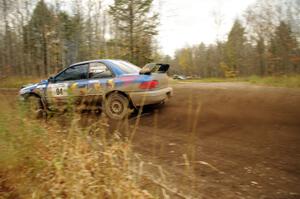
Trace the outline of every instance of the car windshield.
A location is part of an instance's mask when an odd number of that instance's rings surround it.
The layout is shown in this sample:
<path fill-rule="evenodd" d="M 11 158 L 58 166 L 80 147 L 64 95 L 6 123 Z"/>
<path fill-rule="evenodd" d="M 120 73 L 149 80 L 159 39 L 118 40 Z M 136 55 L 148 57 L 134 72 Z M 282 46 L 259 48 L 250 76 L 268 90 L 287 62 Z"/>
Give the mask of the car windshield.
<path fill-rule="evenodd" d="M 138 72 L 142 69 L 137 66 L 131 63 L 125 61 L 117 60 L 112 60 L 111 62 L 117 65 L 124 73 L 129 74 L 136 73 L 140 73 Z"/>

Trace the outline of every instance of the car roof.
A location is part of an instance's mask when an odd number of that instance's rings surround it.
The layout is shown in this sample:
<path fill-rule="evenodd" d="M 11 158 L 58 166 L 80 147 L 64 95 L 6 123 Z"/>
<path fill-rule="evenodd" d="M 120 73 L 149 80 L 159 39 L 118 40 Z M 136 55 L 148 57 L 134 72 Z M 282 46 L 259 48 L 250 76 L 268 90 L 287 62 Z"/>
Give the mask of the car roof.
<path fill-rule="evenodd" d="M 91 60 L 75 63 L 70 65 L 70 68 L 72 66 L 84 64 L 95 62 L 99 62 L 114 61 L 123 61 L 125 60 L 115 59 L 97 59 L 95 60 Z"/>

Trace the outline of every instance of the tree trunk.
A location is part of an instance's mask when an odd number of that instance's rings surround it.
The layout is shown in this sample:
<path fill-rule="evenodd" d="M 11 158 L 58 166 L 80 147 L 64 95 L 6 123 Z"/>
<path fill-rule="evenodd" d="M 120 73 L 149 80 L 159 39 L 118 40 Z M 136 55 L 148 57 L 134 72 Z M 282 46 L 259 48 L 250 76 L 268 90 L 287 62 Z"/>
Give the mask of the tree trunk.
<path fill-rule="evenodd" d="M 44 71 L 44 75 L 47 76 L 48 74 L 48 58 L 47 39 L 45 27 L 43 27 L 42 35 L 43 49 L 43 61 Z"/>
<path fill-rule="evenodd" d="M 134 19 L 133 12 L 133 0 L 130 0 L 129 9 L 130 14 L 129 12 L 130 18 L 129 25 L 130 31 L 129 29 L 130 41 L 130 58 L 131 60 L 129 61 L 133 61 L 134 53 L 134 49 L 133 34 Z"/>

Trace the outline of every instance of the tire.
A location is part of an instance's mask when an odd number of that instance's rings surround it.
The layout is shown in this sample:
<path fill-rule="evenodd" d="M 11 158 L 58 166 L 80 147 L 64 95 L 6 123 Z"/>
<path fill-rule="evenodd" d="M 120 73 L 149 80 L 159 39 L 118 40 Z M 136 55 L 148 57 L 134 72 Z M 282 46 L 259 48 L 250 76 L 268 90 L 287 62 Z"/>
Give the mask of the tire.
<path fill-rule="evenodd" d="M 125 118 L 130 112 L 129 103 L 129 99 L 125 96 L 119 93 L 115 92 L 116 93 L 111 93 L 105 100 L 104 105 L 104 109 L 107 116 L 112 119 L 117 120 L 121 120 Z"/>
<path fill-rule="evenodd" d="M 27 97 L 26 102 L 26 107 L 28 115 L 30 118 L 37 119 L 42 118 L 44 113 L 43 106 L 40 98 L 32 95 L 31 95 Z"/>

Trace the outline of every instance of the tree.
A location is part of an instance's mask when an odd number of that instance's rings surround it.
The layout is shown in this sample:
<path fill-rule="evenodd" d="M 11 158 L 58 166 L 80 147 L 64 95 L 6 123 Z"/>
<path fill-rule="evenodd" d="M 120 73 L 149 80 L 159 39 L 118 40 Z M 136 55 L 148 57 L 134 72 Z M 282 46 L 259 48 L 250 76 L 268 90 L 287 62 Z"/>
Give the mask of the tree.
<path fill-rule="evenodd" d="M 158 24 L 158 14 L 152 12 L 151 9 L 153 0 L 115 0 L 113 5 L 110 6 L 109 14 L 111 15 L 114 21 L 117 34 L 114 42 L 118 42 L 122 50 L 123 54 L 121 58 L 126 58 L 130 61 L 139 65 L 142 65 L 150 61 L 151 61 L 151 54 L 152 50 L 153 38 L 157 33 L 156 29 Z"/>
<path fill-rule="evenodd" d="M 178 62 L 179 67 L 180 67 L 185 74 L 191 74 L 193 71 L 193 53 L 191 48 L 187 47 L 188 48 L 184 48 L 176 52 L 176 58 Z"/>
<path fill-rule="evenodd" d="M 261 1 L 256 1 L 253 5 L 249 6 L 244 15 L 246 22 L 247 26 L 246 27 L 248 36 L 251 42 L 256 45 L 256 54 L 255 58 L 257 59 L 257 70 L 261 76 L 265 75 L 266 71 L 266 47 L 268 44 L 269 38 L 274 34 L 275 28 L 278 22 L 279 17 L 280 18 L 278 10 L 274 1 L 270 0 L 263 0 Z"/>
<path fill-rule="evenodd" d="M 246 40 L 245 35 L 245 30 L 243 26 L 241 24 L 239 20 L 235 20 L 235 21 L 231 30 L 228 36 L 228 38 L 227 42 L 225 46 L 225 61 L 228 67 L 232 74 L 231 76 L 235 76 L 239 73 L 243 72 L 244 68 L 243 61 L 245 56 L 244 53 L 245 44 Z"/>
<path fill-rule="evenodd" d="M 269 50 L 269 59 L 270 65 L 274 67 L 273 68 L 272 72 L 278 74 L 282 73 L 285 74 L 298 71 L 297 70 L 297 66 L 298 67 L 297 63 L 293 63 L 292 59 L 295 54 L 297 51 L 297 41 L 293 34 L 289 25 L 282 21 L 275 31 L 275 35 L 271 38 Z"/>
<path fill-rule="evenodd" d="M 3 68 L 5 66 L 11 65 L 13 61 L 13 51 L 12 46 L 11 44 L 13 43 L 12 36 L 11 34 L 13 33 L 10 26 L 9 16 L 10 12 L 11 11 L 14 4 L 14 2 L 10 0 L 1 0 L 0 3 L 1 9 L 1 13 L 2 13 L 0 17 L 2 17 L 4 26 L 3 37 L 3 50 L 1 54 L 2 54 L 2 64 Z"/>
<path fill-rule="evenodd" d="M 205 60 L 206 56 L 206 49 L 207 51 L 205 44 L 203 43 L 199 44 L 201 45 L 196 46 L 195 51 L 195 65 L 196 69 L 195 73 L 198 75 L 202 76 L 203 77 L 205 76 L 205 72 L 206 70 L 207 64 Z"/>
<path fill-rule="evenodd" d="M 29 38 L 26 44 L 26 51 L 31 55 L 32 61 L 36 63 L 36 69 L 37 75 L 43 75 L 47 76 L 49 72 L 49 46 L 50 40 L 53 35 L 54 31 L 53 25 L 54 19 L 54 14 L 47 6 L 45 2 L 42 0 L 37 3 L 37 4 L 34 10 L 31 18 L 28 24 L 25 28 L 26 29 L 25 33 L 24 38 Z"/>

